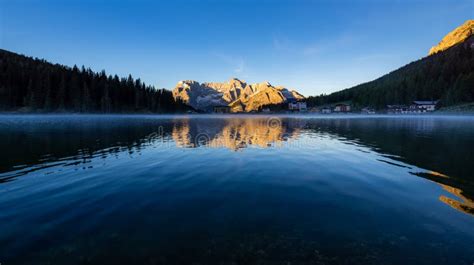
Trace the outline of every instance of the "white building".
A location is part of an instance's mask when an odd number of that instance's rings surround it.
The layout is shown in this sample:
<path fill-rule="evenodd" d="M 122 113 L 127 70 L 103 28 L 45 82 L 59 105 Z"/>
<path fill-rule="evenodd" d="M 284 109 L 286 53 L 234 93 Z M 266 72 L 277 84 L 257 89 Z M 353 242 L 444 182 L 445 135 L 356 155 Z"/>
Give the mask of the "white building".
<path fill-rule="evenodd" d="M 438 101 L 415 101 L 414 100 L 413 105 L 410 106 L 410 109 L 414 109 L 420 112 L 430 112 L 435 111 Z"/>
<path fill-rule="evenodd" d="M 334 112 L 350 112 L 351 110 L 351 106 L 347 104 L 341 103 L 342 104 L 337 104 L 334 109 Z"/>
<path fill-rule="evenodd" d="M 288 109 L 292 111 L 307 111 L 307 106 L 306 102 L 298 101 L 294 102 L 289 102 L 288 105 Z"/>

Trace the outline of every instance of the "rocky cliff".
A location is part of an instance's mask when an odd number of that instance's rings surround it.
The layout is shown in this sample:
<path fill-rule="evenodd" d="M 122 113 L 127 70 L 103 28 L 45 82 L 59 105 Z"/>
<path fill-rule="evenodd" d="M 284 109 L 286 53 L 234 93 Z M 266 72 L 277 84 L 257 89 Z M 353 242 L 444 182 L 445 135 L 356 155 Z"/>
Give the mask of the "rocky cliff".
<path fill-rule="evenodd" d="M 446 35 L 441 41 L 438 45 L 432 47 L 429 52 L 429 56 L 440 51 L 443 51 L 453 46 L 463 42 L 468 38 L 474 34 L 474 20 L 467 20 L 464 24 L 458 27 Z"/>
<path fill-rule="evenodd" d="M 189 105 L 196 109 L 204 111 L 212 111 L 213 106 L 230 106 L 233 112 L 248 112 L 256 110 L 265 105 L 272 104 L 277 104 L 285 102 L 290 99 L 301 99 L 305 97 L 295 91 L 279 86 L 272 86 L 269 82 L 265 82 L 254 84 L 248 84 L 244 81 L 234 78 L 227 82 L 214 82 L 200 83 L 191 80 L 181 81 L 177 84 L 173 91 L 173 95 L 176 99 L 180 99 Z"/>

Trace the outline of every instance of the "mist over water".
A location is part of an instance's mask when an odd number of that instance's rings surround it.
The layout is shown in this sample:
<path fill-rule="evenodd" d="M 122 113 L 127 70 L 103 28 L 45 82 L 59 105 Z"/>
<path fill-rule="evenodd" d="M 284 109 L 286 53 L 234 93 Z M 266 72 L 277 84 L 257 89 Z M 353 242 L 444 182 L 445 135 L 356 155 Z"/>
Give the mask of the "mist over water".
<path fill-rule="evenodd" d="M 474 152 L 474 118 L 455 116 L 368 116 L 354 115 L 314 116 L 204 115 L 177 116 L 11 115 L 0 116 L 0 247 L 0 263 L 7 264 L 286 264 L 470 264 L 474 261 Z"/>

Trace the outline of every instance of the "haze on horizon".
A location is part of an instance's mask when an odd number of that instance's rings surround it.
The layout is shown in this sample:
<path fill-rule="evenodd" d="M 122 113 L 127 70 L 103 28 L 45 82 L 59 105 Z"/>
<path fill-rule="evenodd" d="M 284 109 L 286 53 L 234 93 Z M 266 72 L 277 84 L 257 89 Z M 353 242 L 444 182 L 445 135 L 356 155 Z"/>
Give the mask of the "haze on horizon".
<path fill-rule="evenodd" d="M 125 76 L 129 74 L 159 88 L 172 89 L 179 80 L 214 81 L 225 81 L 232 77 L 237 77 L 251 83 L 267 80 L 274 84 L 296 89 L 306 96 L 332 92 L 374 79 L 412 61 L 427 55 L 430 48 L 438 43 L 442 37 L 465 21 L 474 17 L 474 4 L 473 0 L 447 1 L 296 1 L 199 1 L 195 0 L 166 2 L 140 1 L 56 1 L 46 0 L 6 1 L 0 0 L 0 48 L 34 57 L 43 58 L 53 63 L 90 67 L 97 72 L 104 69 L 110 74 Z"/>

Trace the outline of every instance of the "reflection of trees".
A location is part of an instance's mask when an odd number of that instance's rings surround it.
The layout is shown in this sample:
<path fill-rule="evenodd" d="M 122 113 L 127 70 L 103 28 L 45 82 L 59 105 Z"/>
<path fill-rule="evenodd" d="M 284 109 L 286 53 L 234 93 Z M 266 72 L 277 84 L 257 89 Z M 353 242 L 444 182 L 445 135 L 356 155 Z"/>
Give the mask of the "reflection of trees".
<path fill-rule="evenodd" d="M 0 124 L 0 143 L 4 152 L 0 152 L 0 183 L 36 170 L 56 165 L 87 164 L 93 157 L 105 157 L 123 152 L 134 153 L 140 152 L 141 149 L 159 139 L 166 138 L 166 131 L 171 131 L 171 125 L 170 120 L 159 121 L 135 119 L 129 119 L 125 121 L 121 119 L 96 118 L 88 119 L 84 117 L 80 119 L 72 119 L 46 118 L 44 122 L 39 121 L 5 124 Z"/>
<path fill-rule="evenodd" d="M 374 118 L 370 119 L 336 119 L 314 120 L 306 125 L 313 132 L 328 133 L 370 147 L 379 153 L 386 154 L 392 158 L 409 164 L 439 172 L 452 177 L 456 176 L 460 178 L 473 180 L 474 163 L 469 163 L 474 160 L 474 153 L 466 146 L 474 146 L 474 139 L 471 135 L 474 130 L 474 123 L 470 120 L 463 122 L 462 120 L 417 118 Z"/>
<path fill-rule="evenodd" d="M 282 120 L 278 123 L 269 123 L 269 119 L 256 117 L 257 118 L 231 118 L 227 119 L 185 120 L 181 120 L 173 126 L 172 136 L 177 145 L 181 147 L 195 147 L 204 146 L 216 148 L 225 147 L 233 150 L 237 150 L 251 146 L 266 147 L 278 145 L 290 138 L 297 136 L 300 126 L 295 126 L 291 120 Z"/>
<path fill-rule="evenodd" d="M 456 200 L 444 196 L 440 196 L 441 201 L 460 211 L 473 214 L 474 182 L 472 172 L 474 172 L 474 153 L 469 147 L 474 146 L 474 142 L 471 134 L 474 130 L 474 125 L 470 119 L 395 118 L 388 118 L 378 119 L 328 119 L 314 120 L 306 125 L 312 132 L 327 133 L 369 147 L 376 152 L 393 159 L 422 168 L 428 169 L 433 171 L 420 173 L 411 173 L 417 176 L 439 183 L 443 189 L 455 196 Z"/>

